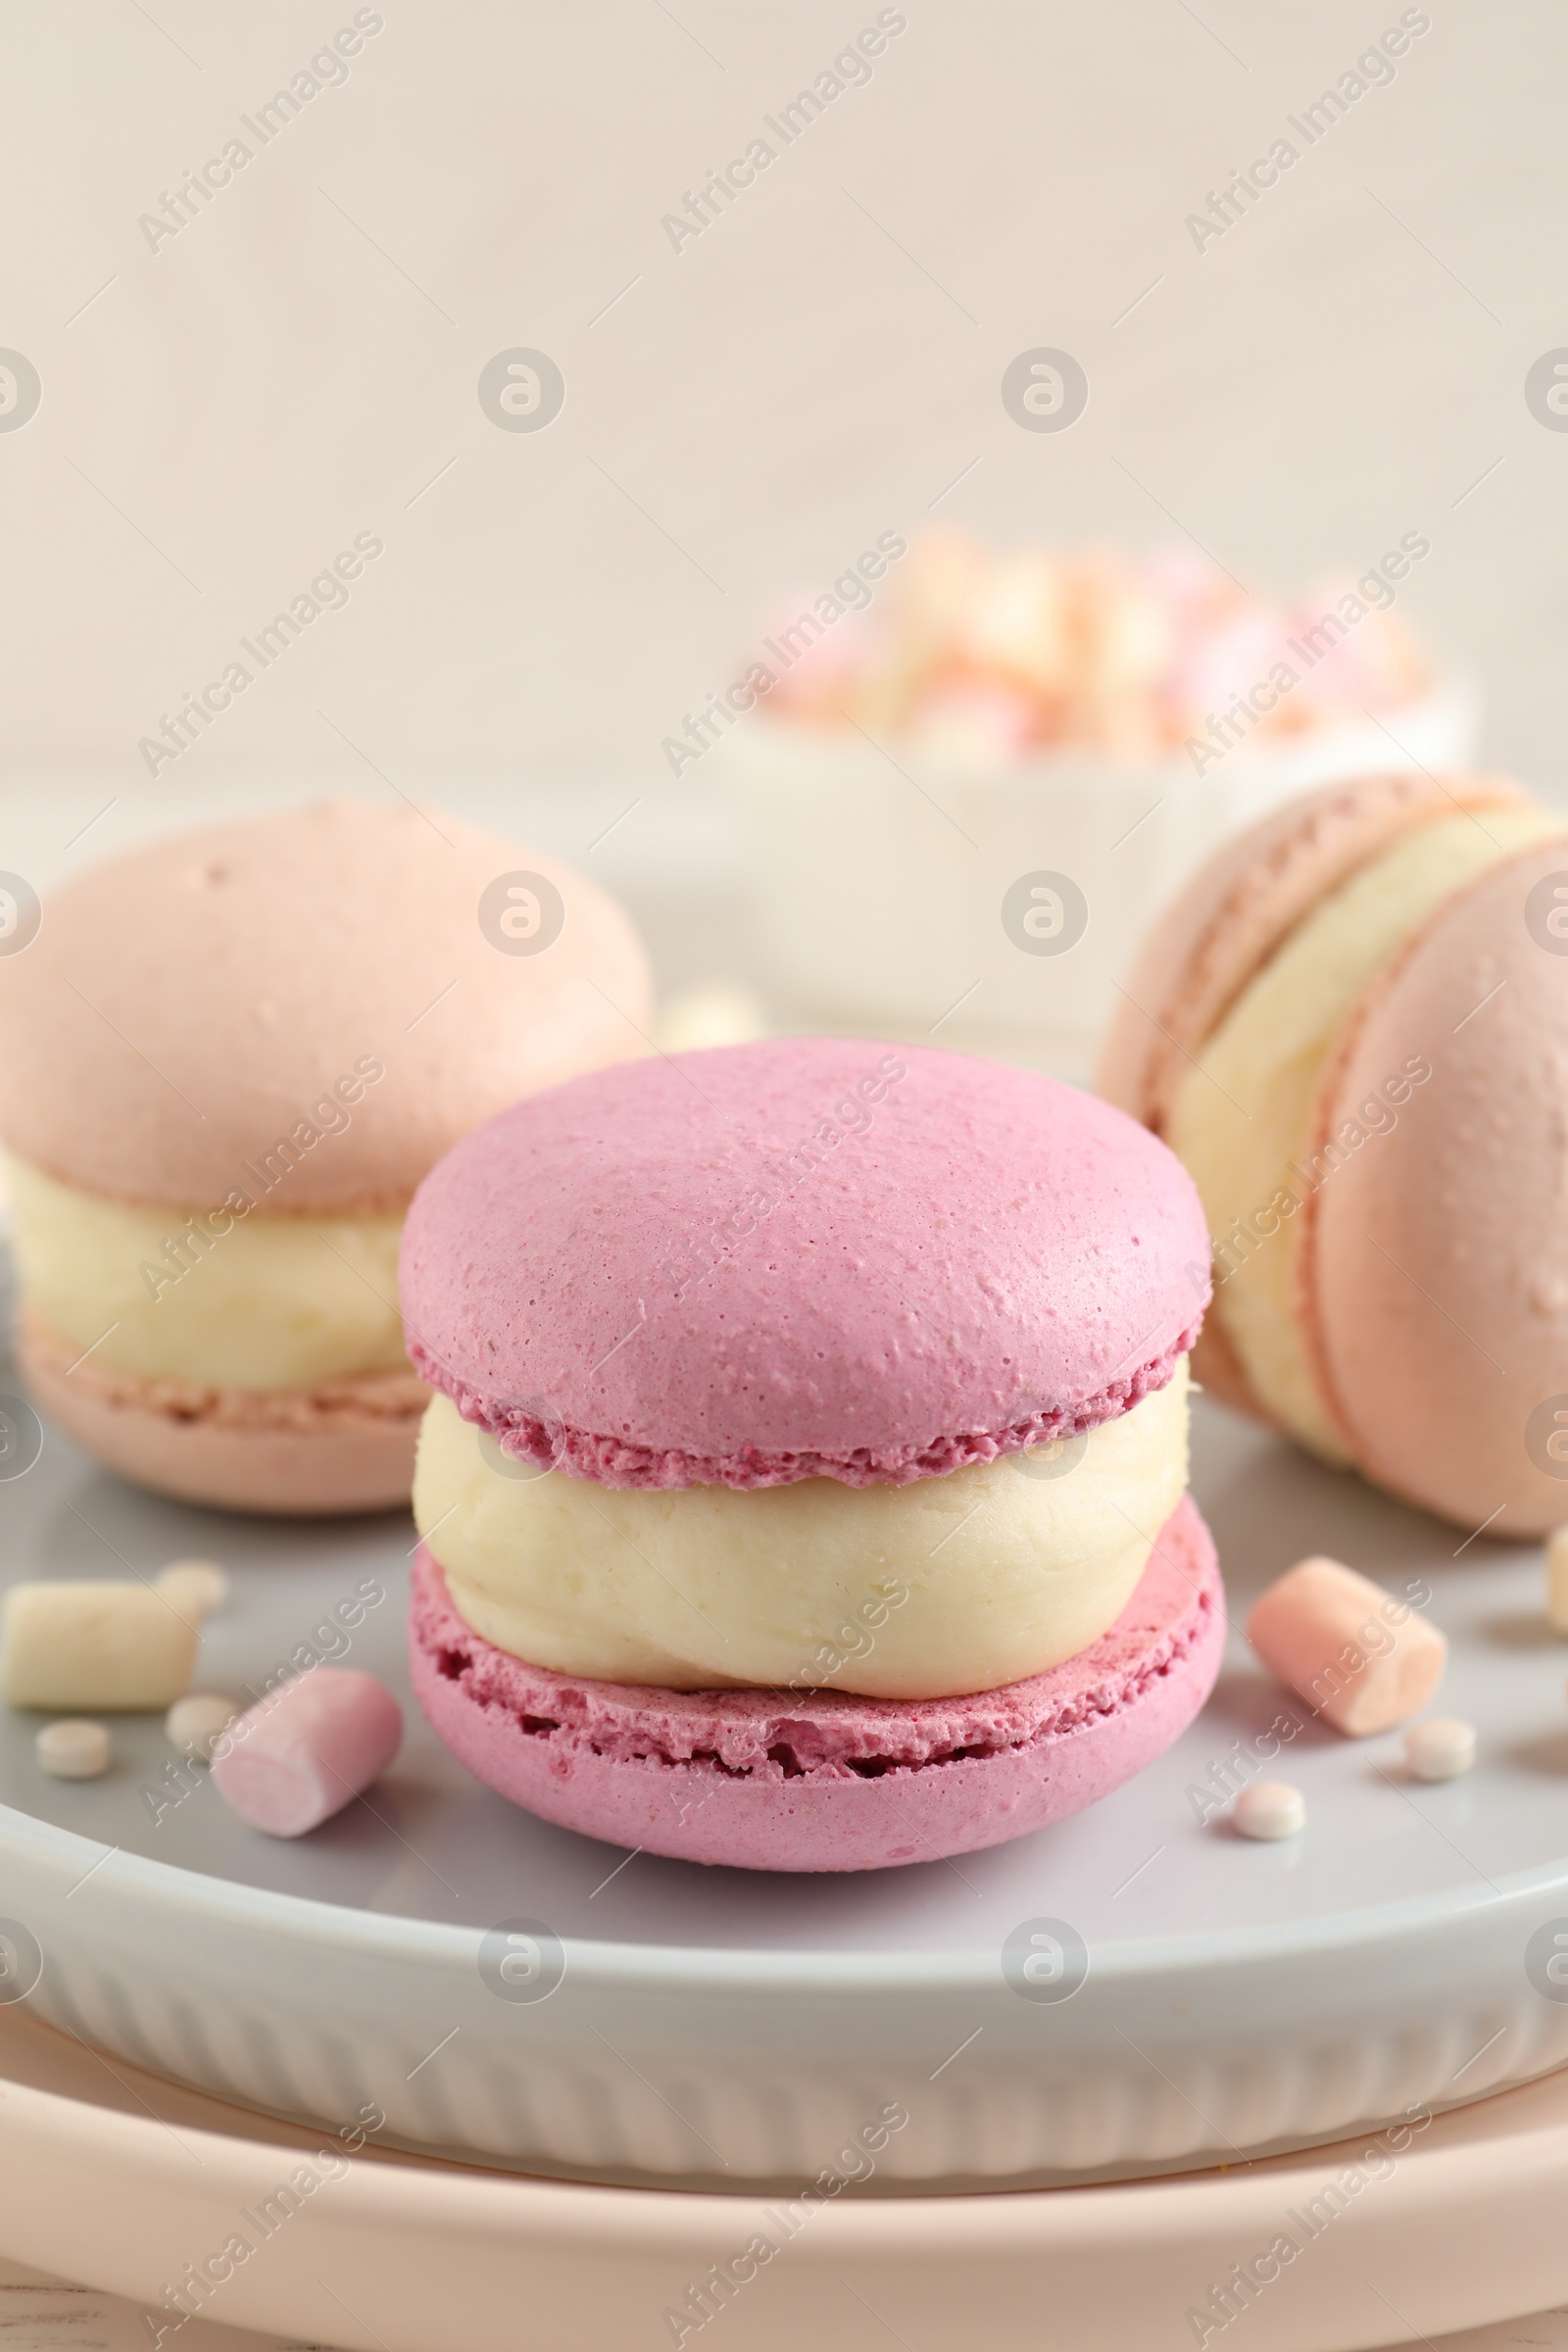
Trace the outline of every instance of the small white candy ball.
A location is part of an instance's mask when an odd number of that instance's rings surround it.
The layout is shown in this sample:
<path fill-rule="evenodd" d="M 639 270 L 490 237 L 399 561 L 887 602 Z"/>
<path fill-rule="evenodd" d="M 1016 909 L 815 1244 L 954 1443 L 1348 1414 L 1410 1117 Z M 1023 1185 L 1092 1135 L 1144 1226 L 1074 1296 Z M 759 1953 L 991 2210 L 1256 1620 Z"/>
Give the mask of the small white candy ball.
<path fill-rule="evenodd" d="M 1251 1839 L 1274 1840 L 1296 1836 L 1305 1826 L 1305 1802 L 1299 1790 L 1287 1783 L 1267 1781 L 1250 1786 L 1239 1794 L 1232 1809 L 1232 1823 L 1239 1834 Z"/>
<path fill-rule="evenodd" d="M 54 1722 L 37 1731 L 34 1745 L 37 1767 L 52 1777 L 67 1780 L 84 1780 L 102 1776 L 111 1761 L 110 1735 L 103 1724 L 89 1720 L 68 1719 Z"/>
<path fill-rule="evenodd" d="M 1477 1737 L 1474 1727 L 1459 1719 L 1433 1719 L 1411 1726 L 1404 1734 L 1403 1743 L 1407 1765 L 1412 1775 L 1425 1782 L 1437 1783 L 1456 1778 L 1471 1770 L 1476 1760 Z"/>
<path fill-rule="evenodd" d="M 171 1707 L 165 1721 L 166 1738 L 177 1751 L 194 1761 L 210 1763 L 215 1743 L 229 1722 L 242 1711 L 237 1702 L 224 1694 L 198 1692 L 180 1698 Z"/>
<path fill-rule="evenodd" d="M 154 1579 L 155 1588 L 186 1622 L 198 1625 L 224 1606 L 229 1594 L 229 1580 L 224 1570 L 215 1562 L 198 1559 L 183 1559 L 168 1564 Z"/>

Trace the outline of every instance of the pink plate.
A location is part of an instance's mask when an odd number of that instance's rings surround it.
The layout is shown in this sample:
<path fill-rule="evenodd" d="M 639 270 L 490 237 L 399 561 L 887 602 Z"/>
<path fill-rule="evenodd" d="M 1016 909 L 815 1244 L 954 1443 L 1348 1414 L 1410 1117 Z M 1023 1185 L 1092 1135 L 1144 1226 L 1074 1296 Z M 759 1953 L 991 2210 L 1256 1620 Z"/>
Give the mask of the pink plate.
<path fill-rule="evenodd" d="M 369 2352 L 628 2352 L 676 2340 L 668 2320 L 718 2267 L 744 2272 L 753 2239 L 781 2243 L 722 2303 L 721 2352 L 861 2352 L 885 2334 L 920 2352 L 966 2341 L 1010 2352 L 1155 2352 L 1198 2340 L 1189 2314 L 1286 2232 L 1302 2242 L 1299 2256 L 1250 2295 L 1245 2352 L 1359 2352 L 1542 2310 L 1568 2297 L 1568 2072 L 1438 2117 L 1397 2153 L 1361 2138 L 1297 2156 L 1147 2183 L 945 2198 L 864 2197 L 798 2207 L 792 2237 L 784 2200 L 582 2186 L 443 2164 L 374 2148 L 345 2160 L 329 2134 L 269 2120 L 99 2055 L 15 2007 L 0 2007 L 0 2253 L 158 2309 L 189 2269 L 229 2271 L 199 2306 L 207 2320 Z M 237 2234 L 252 2250 L 215 2260 Z"/>

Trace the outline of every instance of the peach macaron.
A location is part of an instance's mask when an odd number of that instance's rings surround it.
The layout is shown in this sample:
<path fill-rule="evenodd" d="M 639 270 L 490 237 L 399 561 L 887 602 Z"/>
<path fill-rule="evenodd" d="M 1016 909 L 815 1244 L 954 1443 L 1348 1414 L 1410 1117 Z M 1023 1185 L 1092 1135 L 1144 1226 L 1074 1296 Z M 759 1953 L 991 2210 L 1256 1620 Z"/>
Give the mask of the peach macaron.
<path fill-rule="evenodd" d="M 1502 779 L 1376 776 L 1307 794 L 1226 845 L 1172 903 L 1130 976 L 1101 1061 L 1099 1090 L 1161 1135 L 1187 1162 L 1204 1202 L 1215 1265 L 1214 1304 L 1194 1360 L 1209 1390 L 1289 1431 L 1311 1449 L 1467 1530 L 1524 1541 L 1568 1518 L 1568 820 Z"/>
<path fill-rule="evenodd" d="M 522 1095 L 646 1049 L 650 984 L 644 952 L 625 914 L 599 887 L 552 857 L 432 811 L 344 800 L 291 808 L 142 845 L 44 893 L 36 934 L 0 959 L 0 1125 L 19 1283 L 18 1362 L 39 1411 L 103 1462 L 139 1484 L 205 1504 L 279 1514 L 360 1511 L 406 1502 L 426 1389 L 407 1357 L 396 1302 L 396 1255 L 404 1209 L 425 1172 L 466 1132 Z"/>

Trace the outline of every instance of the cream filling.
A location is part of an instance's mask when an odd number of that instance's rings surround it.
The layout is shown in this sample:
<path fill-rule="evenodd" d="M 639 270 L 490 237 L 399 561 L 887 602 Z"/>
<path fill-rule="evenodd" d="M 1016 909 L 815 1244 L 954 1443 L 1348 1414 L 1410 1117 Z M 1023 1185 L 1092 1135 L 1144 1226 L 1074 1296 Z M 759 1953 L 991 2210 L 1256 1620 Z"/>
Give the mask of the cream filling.
<path fill-rule="evenodd" d="M 1188 1405 L 1185 1358 L 1167 1386 L 1086 1436 L 906 1485 L 855 1489 L 825 1478 L 744 1492 L 713 1485 L 667 1491 L 614 1489 L 514 1462 L 438 1394 L 422 1421 L 414 1491 L 414 1512 L 466 1624 L 499 1648 L 555 1672 L 673 1689 L 824 1687 L 897 1700 L 984 1691 L 1037 1673 L 1084 1650 L 1118 1618 L 1186 1485 Z"/>
<path fill-rule="evenodd" d="M 1348 1459 L 1316 1390 L 1298 1318 L 1296 1207 L 1354 1152 L 1375 1151 L 1426 1070 L 1417 1038 L 1406 1064 L 1384 1075 L 1377 1092 L 1345 1120 L 1314 1161 L 1308 1161 L 1314 1101 L 1329 1054 L 1364 990 L 1412 935 L 1457 891 L 1509 855 L 1563 830 L 1561 818 L 1544 809 L 1488 810 L 1478 819 L 1459 814 L 1420 828 L 1372 861 L 1308 915 L 1247 989 L 1186 1073 L 1167 1137 L 1198 1184 L 1217 1252 L 1214 1313 L 1229 1338 L 1259 1400 L 1282 1425 L 1330 1461 Z"/>
<path fill-rule="evenodd" d="M 262 1390 L 307 1387 L 346 1375 L 396 1368 L 406 1362 L 396 1295 L 400 1217 L 318 1217 L 214 1210 L 187 1217 L 179 1210 L 135 1205 L 71 1187 L 13 1156 L 6 1166 L 19 1281 L 24 1297 L 53 1331 L 102 1363 L 141 1376 Z"/>

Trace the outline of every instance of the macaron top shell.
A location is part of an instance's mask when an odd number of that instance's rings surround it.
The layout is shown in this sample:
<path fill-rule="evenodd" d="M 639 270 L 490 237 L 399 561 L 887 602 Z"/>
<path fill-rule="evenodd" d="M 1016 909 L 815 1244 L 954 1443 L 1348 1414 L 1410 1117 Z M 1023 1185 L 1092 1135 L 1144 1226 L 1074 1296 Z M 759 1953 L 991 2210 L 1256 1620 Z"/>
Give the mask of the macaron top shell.
<path fill-rule="evenodd" d="M 1312 908 L 1406 832 L 1464 810 L 1531 806 L 1531 797 L 1505 778 L 1459 776 L 1441 782 L 1421 772 L 1396 772 L 1327 786 L 1294 799 L 1228 842 L 1178 892 L 1149 935 L 1124 988 L 1102 1050 L 1096 1090 L 1161 1135 L 1183 1077 L 1245 988 Z"/>
<path fill-rule="evenodd" d="M 625 915 L 598 887 L 547 855 L 433 812 L 344 800 L 295 808 L 156 842 L 111 860 L 46 894 L 40 930 L 24 951 L 0 959 L 0 1133 L 7 1148 L 70 1184 L 126 1200 L 204 1209 L 246 1182 L 241 1165 L 293 1139 L 284 1208 L 319 1214 L 401 1206 L 431 1163 L 469 1128 L 520 1095 L 642 1050 L 650 998 L 646 956 Z M 542 938 L 562 902 L 560 932 L 535 954 L 501 919 L 513 907 L 480 901 L 520 874 L 544 877 Z M 385 1074 L 364 1083 L 368 1062 Z"/>
<path fill-rule="evenodd" d="M 1302 1318 L 1318 1383 L 1362 1469 L 1379 1482 L 1465 1527 L 1521 1540 L 1568 1519 L 1568 941 L 1546 928 L 1545 916 L 1568 905 L 1568 839 L 1543 843 L 1496 866 L 1441 909 L 1367 996 L 1322 1087 L 1310 1150 L 1319 1152 L 1412 1055 L 1430 1062 L 1432 1074 L 1398 1108 L 1396 1126 L 1352 1149 L 1305 1202 L 1301 1270 Z"/>
<path fill-rule="evenodd" d="M 629 1062 L 518 1103 L 459 1144 L 419 1187 L 404 1236 L 400 1282 L 411 1355 L 422 1375 L 517 1455 L 615 1486 L 766 1485 L 822 1474 L 856 1485 L 926 1477 L 1108 1420 L 1166 1380 L 1193 1339 L 1208 1295 L 1209 1246 L 1196 1190 L 1170 1152 L 1117 1110 L 1049 1077 L 933 1050 L 815 1037 Z"/>

